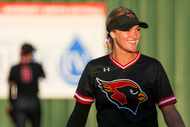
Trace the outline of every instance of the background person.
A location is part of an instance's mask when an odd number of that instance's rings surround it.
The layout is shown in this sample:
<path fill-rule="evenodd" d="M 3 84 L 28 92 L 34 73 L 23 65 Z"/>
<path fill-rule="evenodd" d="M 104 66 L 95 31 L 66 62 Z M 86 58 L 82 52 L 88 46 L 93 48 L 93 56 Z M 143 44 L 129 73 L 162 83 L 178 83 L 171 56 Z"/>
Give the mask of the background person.
<path fill-rule="evenodd" d="M 45 78 L 45 74 L 42 65 L 34 61 L 33 56 L 35 49 L 32 45 L 28 43 L 24 43 L 21 48 L 20 58 L 20 62 L 17 64 L 11 67 L 10 72 L 8 77 L 8 81 L 10 89 L 9 99 L 11 107 L 11 117 L 13 118 L 15 125 L 15 127 L 25 127 L 26 125 L 26 120 L 30 121 L 32 125 L 32 127 L 40 127 L 41 119 L 41 112 L 40 101 L 38 95 L 38 89 L 39 79 L 41 78 Z"/>

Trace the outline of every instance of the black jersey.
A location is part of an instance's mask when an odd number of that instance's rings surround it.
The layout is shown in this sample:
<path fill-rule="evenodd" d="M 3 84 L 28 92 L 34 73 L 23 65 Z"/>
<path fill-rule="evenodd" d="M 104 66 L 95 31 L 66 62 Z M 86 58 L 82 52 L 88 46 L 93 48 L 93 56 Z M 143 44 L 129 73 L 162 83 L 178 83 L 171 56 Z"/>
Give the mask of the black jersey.
<path fill-rule="evenodd" d="M 38 90 L 38 84 L 39 78 L 44 77 L 45 77 L 45 75 L 44 71 L 42 67 L 43 66 L 38 63 L 33 62 L 26 64 L 24 64 L 20 63 L 12 67 L 10 71 L 8 79 L 10 82 L 14 82 L 15 85 L 16 83 L 17 89 L 17 96 L 37 96 Z"/>
<path fill-rule="evenodd" d="M 174 95 L 168 79 L 166 74 L 160 62 L 153 58 L 138 53 L 136 58 L 126 65 L 122 65 L 115 60 L 109 55 L 107 55 L 89 62 L 84 70 L 79 82 L 78 87 L 74 96 L 79 103 L 86 104 L 90 104 L 95 101 L 97 112 L 97 121 L 99 127 L 158 127 L 157 117 L 156 104 L 160 107 L 176 103 L 176 98 Z"/>

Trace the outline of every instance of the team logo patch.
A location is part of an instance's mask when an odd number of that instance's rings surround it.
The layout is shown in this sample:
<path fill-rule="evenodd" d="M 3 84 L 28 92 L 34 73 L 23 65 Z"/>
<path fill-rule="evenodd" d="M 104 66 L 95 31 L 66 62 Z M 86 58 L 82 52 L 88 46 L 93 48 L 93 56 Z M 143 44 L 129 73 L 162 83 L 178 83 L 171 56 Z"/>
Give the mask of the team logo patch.
<path fill-rule="evenodd" d="M 139 105 L 149 99 L 145 92 L 143 92 L 139 85 L 135 82 L 129 79 L 119 79 L 111 81 L 105 81 L 98 78 L 96 78 L 97 83 L 98 81 L 98 86 L 101 90 L 105 94 L 109 101 L 115 105 L 120 109 L 124 109 L 129 110 L 132 114 L 136 115 L 137 111 L 138 111 Z"/>

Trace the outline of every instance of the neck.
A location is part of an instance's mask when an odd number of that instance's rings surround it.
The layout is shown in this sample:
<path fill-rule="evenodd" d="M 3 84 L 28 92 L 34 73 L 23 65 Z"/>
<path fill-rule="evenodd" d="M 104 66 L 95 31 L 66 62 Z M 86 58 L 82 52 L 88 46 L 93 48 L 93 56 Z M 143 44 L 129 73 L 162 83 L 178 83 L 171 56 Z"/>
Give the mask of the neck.
<path fill-rule="evenodd" d="M 126 65 L 127 64 L 136 58 L 138 54 L 138 50 L 137 52 L 133 52 L 119 51 L 114 51 L 110 54 L 112 55 L 110 56 L 122 65 Z"/>
<path fill-rule="evenodd" d="M 21 63 L 23 64 L 27 64 L 31 62 L 31 59 L 26 56 L 21 56 Z"/>

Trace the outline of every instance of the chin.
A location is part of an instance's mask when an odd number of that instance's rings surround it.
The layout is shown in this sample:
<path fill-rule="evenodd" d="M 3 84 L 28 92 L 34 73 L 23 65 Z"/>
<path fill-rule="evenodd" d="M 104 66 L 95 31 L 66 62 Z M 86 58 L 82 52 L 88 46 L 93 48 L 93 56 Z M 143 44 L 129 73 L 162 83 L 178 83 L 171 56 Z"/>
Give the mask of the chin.
<path fill-rule="evenodd" d="M 130 53 L 138 53 L 138 51 L 130 51 Z"/>
<path fill-rule="evenodd" d="M 135 53 L 139 52 L 138 51 L 137 49 L 130 49 L 132 50 L 128 50 L 128 52 Z"/>

